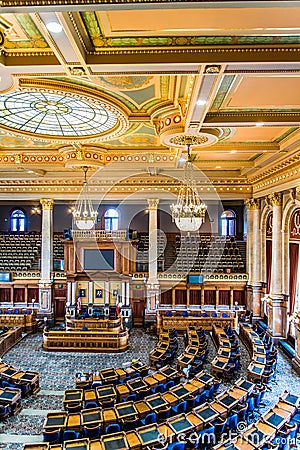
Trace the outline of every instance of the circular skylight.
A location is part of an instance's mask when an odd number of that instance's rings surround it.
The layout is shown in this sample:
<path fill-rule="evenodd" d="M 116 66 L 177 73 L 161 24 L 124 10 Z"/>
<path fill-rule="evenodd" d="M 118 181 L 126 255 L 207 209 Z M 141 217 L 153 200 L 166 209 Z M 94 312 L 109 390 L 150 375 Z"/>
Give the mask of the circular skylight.
<path fill-rule="evenodd" d="M 0 125 L 20 133 L 35 135 L 40 138 L 50 139 L 56 138 L 60 139 L 69 138 L 90 138 L 107 132 L 114 129 L 118 123 L 118 117 L 113 111 L 100 104 L 89 103 L 83 99 L 66 94 L 62 95 L 45 92 L 33 92 L 17 92 L 9 94 L 0 95 Z"/>

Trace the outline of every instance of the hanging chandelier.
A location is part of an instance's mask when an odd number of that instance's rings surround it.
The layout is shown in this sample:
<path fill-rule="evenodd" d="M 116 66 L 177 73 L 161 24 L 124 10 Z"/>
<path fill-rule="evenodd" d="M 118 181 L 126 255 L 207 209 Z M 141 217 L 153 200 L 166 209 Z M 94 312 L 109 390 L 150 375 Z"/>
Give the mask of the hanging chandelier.
<path fill-rule="evenodd" d="M 95 224 L 96 219 L 98 214 L 98 212 L 93 209 L 92 203 L 89 197 L 89 188 L 87 180 L 87 175 L 88 167 L 84 165 L 83 169 L 84 173 L 84 180 L 82 190 L 79 198 L 76 202 L 75 208 L 73 212 L 73 216 L 74 222 L 78 229 L 85 230 L 90 230 Z"/>
<path fill-rule="evenodd" d="M 177 202 L 171 205 L 172 219 L 180 230 L 184 232 L 189 232 L 198 231 L 205 219 L 205 214 L 208 206 L 201 201 L 197 191 L 193 174 L 193 168 L 190 151 L 190 146 L 192 145 L 192 141 L 186 141 L 188 153 L 184 171 L 184 179 L 177 198 Z"/>

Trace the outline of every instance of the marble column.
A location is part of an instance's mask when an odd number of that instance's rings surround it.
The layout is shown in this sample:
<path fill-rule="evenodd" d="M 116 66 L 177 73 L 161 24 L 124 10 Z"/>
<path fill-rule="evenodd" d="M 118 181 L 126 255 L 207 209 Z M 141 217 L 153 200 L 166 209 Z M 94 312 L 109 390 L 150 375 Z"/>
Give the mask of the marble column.
<path fill-rule="evenodd" d="M 252 279 L 252 304 L 253 318 L 259 318 L 261 315 L 261 296 L 262 292 L 261 277 L 261 235 L 260 230 L 261 208 L 260 199 L 254 199 L 253 204 L 253 256 Z"/>
<path fill-rule="evenodd" d="M 148 199 L 149 221 L 149 243 L 148 266 L 147 295 L 147 311 L 155 309 L 155 299 L 158 298 L 159 292 L 159 285 L 157 268 L 158 250 L 158 244 L 157 215 L 157 211 L 159 200 L 157 199 Z"/>
<path fill-rule="evenodd" d="M 53 209 L 54 199 L 41 199 L 40 202 L 42 206 L 42 232 L 41 255 L 41 277 L 39 283 L 39 296 L 40 312 L 45 315 L 50 315 L 53 313 L 52 296 L 52 287 L 53 279 L 52 281 L 53 261 Z"/>
<path fill-rule="evenodd" d="M 268 329 L 274 338 L 284 337 L 285 333 L 287 316 L 287 306 L 282 294 L 282 262 L 283 258 L 282 251 L 282 193 L 271 193 L 269 197 L 273 212 L 272 255 L 271 287 L 268 302 Z"/>
<path fill-rule="evenodd" d="M 157 224 L 157 211 L 159 200 L 157 199 L 148 199 L 149 221 L 149 242 L 148 265 L 148 282 L 152 284 L 158 284 L 157 273 L 157 266 L 158 246 L 157 237 L 158 239 Z"/>
<path fill-rule="evenodd" d="M 254 259 L 253 245 L 254 241 L 253 226 L 254 212 L 256 201 L 252 198 L 246 201 L 247 209 L 247 262 L 248 282 L 248 286 L 252 286 L 253 273 Z M 247 309 L 252 310 L 252 295 L 249 295 L 249 291 L 247 289 Z"/>

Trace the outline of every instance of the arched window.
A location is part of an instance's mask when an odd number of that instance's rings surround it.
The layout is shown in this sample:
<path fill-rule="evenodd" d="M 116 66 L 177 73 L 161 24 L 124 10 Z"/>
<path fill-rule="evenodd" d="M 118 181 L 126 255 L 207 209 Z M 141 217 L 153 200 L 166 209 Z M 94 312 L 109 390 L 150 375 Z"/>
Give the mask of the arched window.
<path fill-rule="evenodd" d="M 236 214 L 231 210 L 225 210 L 221 216 L 221 235 L 224 236 L 233 236 L 235 235 L 236 221 Z"/>
<path fill-rule="evenodd" d="M 25 213 L 21 210 L 13 210 L 10 217 L 10 230 L 13 232 L 21 232 L 25 231 L 26 227 L 26 223 L 27 221 Z"/>
<path fill-rule="evenodd" d="M 111 231 L 115 231 L 119 229 L 119 214 L 116 209 L 112 208 L 110 208 L 105 212 L 104 217 L 104 229 L 108 231 L 113 230 Z"/>

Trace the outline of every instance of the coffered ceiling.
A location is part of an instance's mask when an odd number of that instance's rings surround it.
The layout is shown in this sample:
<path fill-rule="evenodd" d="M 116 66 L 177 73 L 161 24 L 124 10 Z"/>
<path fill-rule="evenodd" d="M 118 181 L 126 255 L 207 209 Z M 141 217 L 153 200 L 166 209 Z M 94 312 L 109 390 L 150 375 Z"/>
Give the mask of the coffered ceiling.
<path fill-rule="evenodd" d="M 195 167 L 207 177 L 203 189 L 212 188 L 224 197 L 243 198 L 299 185 L 300 163 L 299 141 L 300 137 L 300 6 L 298 2 L 225 2 L 204 1 L 199 3 L 171 1 L 126 2 L 68 1 L 3 0 L 0 7 L 0 27 L 4 40 L 0 61 L 0 198 L 5 199 L 8 193 L 19 198 L 28 194 L 35 198 L 46 194 L 61 198 L 75 196 L 82 180 L 81 166 L 91 166 L 91 173 L 101 169 L 103 174 L 94 182 L 100 189 L 114 180 L 115 194 L 120 196 L 132 186 L 147 187 L 149 196 L 158 186 L 175 188 L 176 171 L 182 170 L 186 155 L 186 147 L 178 144 L 178 137 L 187 134 L 202 137 L 192 147 Z M 52 22 L 61 25 L 60 33 L 49 31 Z"/>

